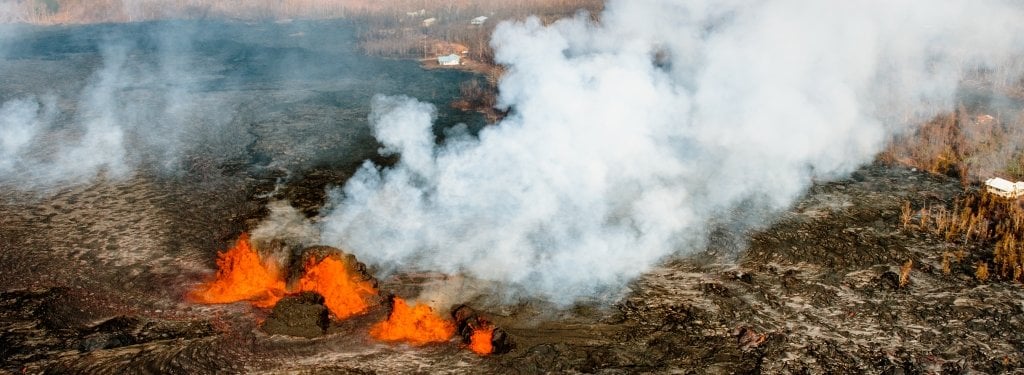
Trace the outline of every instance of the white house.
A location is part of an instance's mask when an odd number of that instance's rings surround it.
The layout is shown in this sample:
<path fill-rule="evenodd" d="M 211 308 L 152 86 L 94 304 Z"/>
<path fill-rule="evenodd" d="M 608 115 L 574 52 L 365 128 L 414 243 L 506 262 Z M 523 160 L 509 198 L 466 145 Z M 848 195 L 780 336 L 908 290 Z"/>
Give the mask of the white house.
<path fill-rule="evenodd" d="M 982 115 L 980 115 L 976 117 L 975 118 L 975 122 L 978 124 L 987 124 L 995 119 L 993 116 L 986 114 Z"/>
<path fill-rule="evenodd" d="M 438 56 L 437 59 L 439 65 L 446 66 L 451 66 L 460 65 L 460 56 L 457 54 L 449 54 L 451 55 Z"/>
<path fill-rule="evenodd" d="M 424 19 L 422 22 L 422 26 L 425 27 L 429 27 L 436 23 L 437 19 L 432 17 L 430 18 Z"/>
<path fill-rule="evenodd" d="M 985 181 L 986 189 L 987 192 L 992 194 L 1006 198 L 1013 199 L 1020 197 L 1024 194 L 1024 182 L 1019 181 L 1015 183 L 1001 178 L 995 177 L 997 178 L 991 178 Z"/>
<path fill-rule="evenodd" d="M 470 21 L 471 25 L 483 25 L 486 21 L 489 18 L 485 16 L 481 16 L 474 18 Z"/>

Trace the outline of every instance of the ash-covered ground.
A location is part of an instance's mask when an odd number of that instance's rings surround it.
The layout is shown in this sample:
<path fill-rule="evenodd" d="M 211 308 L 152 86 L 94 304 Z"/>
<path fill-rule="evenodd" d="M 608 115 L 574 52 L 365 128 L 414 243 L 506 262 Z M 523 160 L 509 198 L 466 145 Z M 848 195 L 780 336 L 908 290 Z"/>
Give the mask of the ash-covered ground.
<path fill-rule="evenodd" d="M 437 104 L 444 125 L 478 118 L 444 109 L 456 96 L 463 73 L 419 70 L 414 63 L 358 57 L 346 25 L 322 24 L 225 24 L 219 33 L 197 34 L 194 51 L 208 72 L 191 93 L 206 109 L 228 114 L 213 132 L 184 133 L 184 149 L 172 174 L 141 162 L 133 176 L 117 178 L 103 175 L 85 182 L 27 190 L 10 181 L 0 191 L 0 371 L 15 373 L 875 373 L 995 373 L 1024 371 L 1024 290 L 1016 283 L 975 280 L 972 254 L 944 274 L 940 265 L 943 253 L 958 249 L 937 236 L 902 228 L 899 209 L 906 200 L 916 205 L 949 203 L 964 190 L 958 181 L 896 167 L 868 165 L 846 180 L 816 184 L 790 210 L 755 233 L 714 235 L 711 247 L 694 256 L 668 260 L 630 285 L 627 295 L 611 305 L 581 303 L 559 310 L 539 301 L 474 305 L 510 334 L 516 347 L 509 353 L 479 358 L 455 342 L 419 347 L 381 343 L 369 337 L 366 330 L 383 312 L 332 324 L 329 335 L 313 339 L 267 335 L 257 327 L 270 313 L 247 304 L 201 305 L 185 302 L 184 294 L 212 273 L 216 254 L 265 216 L 270 199 L 286 199 L 311 216 L 321 208 L 325 187 L 341 185 L 377 149 L 366 123 L 370 95 L 403 92 Z M 105 34 L 141 35 L 164 24 L 44 28 L 31 33 L 2 59 L 2 100 L 55 93 L 62 111 L 57 121 L 72 121 L 77 95 L 101 61 L 98 45 Z M 381 279 L 381 289 L 412 297 L 439 275 L 401 274 Z M 914 260 L 909 284 L 900 288 L 897 272 L 906 260 Z M 141 47 L 130 58 L 145 59 L 152 50 Z M 298 66 L 305 74 L 283 74 Z"/>
<path fill-rule="evenodd" d="M 504 373 L 580 372 L 585 373 L 995 373 L 1020 371 L 1024 341 L 1021 285 L 997 281 L 980 283 L 973 277 L 973 262 L 966 260 L 946 276 L 940 269 L 942 253 L 951 249 L 941 238 L 900 228 L 900 202 L 949 201 L 963 190 L 957 181 L 875 164 L 857 172 L 853 179 L 817 185 L 774 225 L 752 235 L 748 243 L 723 239 L 701 256 L 670 261 L 632 284 L 630 294 L 612 306 L 582 304 L 561 312 L 536 301 L 479 307 L 510 334 L 517 347 L 510 353 L 481 358 L 452 343 L 420 347 L 376 343 L 365 331 L 381 313 L 336 324 L 329 335 L 315 339 L 269 336 L 256 327 L 269 313 L 244 303 L 222 306 L 193 305 L 183 301 L 183 294 L 211 267 L 215 252 L 245 224 L 238 219 L 260 217 L 259 199 L 246 198 L 259 184 L 239 184 L 232 200 L 225 193 L 202 196 L 182 181 L 161 186 L 140 177 L 125 183 L 104 182 L 31 204 L 5 203 L 3 233 L 3 289 L 0 312 L 5 370 L 54 373 L 197 372 L 393 373 L 397 372 Z M 382 288 L 414 294 L 424 277 L 399 275 L 382 281 Z M 908 258 L 915 261 L 909 285 L 900 288 L 895 272 Z"/>

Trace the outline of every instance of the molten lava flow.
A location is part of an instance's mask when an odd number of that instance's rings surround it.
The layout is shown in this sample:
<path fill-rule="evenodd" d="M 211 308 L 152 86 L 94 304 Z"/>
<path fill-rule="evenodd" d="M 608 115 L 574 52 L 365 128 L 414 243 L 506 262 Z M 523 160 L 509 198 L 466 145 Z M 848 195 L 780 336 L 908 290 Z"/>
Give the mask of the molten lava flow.
<path fill-rule="evenodd" d="M 315 258 L 310 258 L 305 267 L 305 272 L 299 282 L 299 291 L 311 291 L 316 292 L 323 296 L 325 305 L 337 319 L 344 319 L 367 310 L 369 306 L 366 298 L 378 294 L 371 282 L 360 280 L 351 275 L 347 264 L 342 260 L 336 257 L 329 256 L 317 263 Z"/>
<path fill-rule="evenodd" d="M 215 279 L 198 287 L 188 294 L 189 299 L 203 303 L 228 303 L 249 300 L 258 307 L 271 307 L 285 295 L 285 283 L 277 266 L 272 263 L 262 261 L 259 255 L 251 245 L 247 234 L 243 233 L 232 248 L 219 254 L 216 262 L 218 267 Z"/>
<path fill-rule="evenodd" d="M 494 328 L 492 325 L 486 325 L 474 329 L 470 337 L 469 349 L 478 354 L 483 355 L 487 355 L 493 353 L 493 344 L 492 344 Z"/>
<path fill-rule="evenodd" d="M 415 345 L 423 345 L 428 343 L 448 341 L 455 334 L 455 328 L 454 324 L 436 315 L 433 309 L 426 305 L 420 304 L 410 308 L 404 300 L 396 297 L 393 302 L 393 308 L 388 320 L 378 323 L 371 328 L 370 334 L 378 339 L 386 341 L 406 341 Z"/>

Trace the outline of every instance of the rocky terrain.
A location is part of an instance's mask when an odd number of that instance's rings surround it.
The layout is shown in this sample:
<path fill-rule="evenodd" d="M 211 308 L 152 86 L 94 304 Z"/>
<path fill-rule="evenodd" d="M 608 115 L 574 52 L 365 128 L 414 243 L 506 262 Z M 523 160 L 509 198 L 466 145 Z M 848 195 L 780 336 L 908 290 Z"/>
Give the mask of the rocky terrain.
<path fill-rule="evenodd" d="M 951 246 L 936 236 L 903 229 L 899 220 L 901 202 L 949 202 L 963 191 L 959 182 L 897 167 L 874 165 L 861 169 L 847 180 L 819 184 L 775 223 L 751 235 L 746 242 L 718 241 L 699 255 L 671 260 L 633 283 L 626 297 L 611 305 L 581 303 L 567 310 L 555 310 L 536 300 L 516 304 L 475 306 L 506 331 L 516 347 L 508 353 L 479 357 L 460 348 L 459 342 L 422 347 L 382 344 L 369 338 L 365 330 L 380 314 L 330 324 L 326 335 L 313 339 L 267 334 L 257 326 L 271 312 L 240 304 L 217 306 L 192 305 L 182 300 L 183 287 L 199 280 L 189 269 L 207 267 L 214 251 L 183 257 L 146 255 L 171 251 L 171 246 L 156 244 L 130 266 L 89 266 L 75 255 L 60 254 L 58 249 L 33 246 L 18 229 L 34 232 L 55 224 L 53 217 L 19 214 L 34 210 L 28 206 L 4 205 L 4 291 L 0 297 L 0 327 L 5 371 L 52 372 L 210 372 L 389 373 L 393 372 L 606 373 L 1020 373 L 1024 338 L 1021 285 L 1002 281 L 977 282 L 970 258 L 960 262 L 948 276 L 941 271 L 942 253 Z M 130 193 L 121 198 L 102 201 L 64 198 L 60 204 L 74 213 L 118 208 L 126 212 L 146 211 Z M 414 295 L 428 276 L 398 275 L 381 281 L 381 288 Z M 194 218 L 170 215 L 166 220 L 181 225 L 179 232 L 217 236 Z M 102 215 L 97 220 L 114 227 L 133 221 L 130 215 Z M 908 284 L 900 287 L 898 269 L 907 259 L 914 261 Z M 245 226 L 226 215 L 218 220 L 223 234 Z M 244 205 L 232 215 L 259 217 L 259 204 Z M 110 256 L 111 249 L 84 249 L 79 258 Z M 33 267 L 24 259 L 48 258 Z M 69 232 L 84 244 L 90 238 Z M 138 233 L 156 230 L 140 227 Z"/>

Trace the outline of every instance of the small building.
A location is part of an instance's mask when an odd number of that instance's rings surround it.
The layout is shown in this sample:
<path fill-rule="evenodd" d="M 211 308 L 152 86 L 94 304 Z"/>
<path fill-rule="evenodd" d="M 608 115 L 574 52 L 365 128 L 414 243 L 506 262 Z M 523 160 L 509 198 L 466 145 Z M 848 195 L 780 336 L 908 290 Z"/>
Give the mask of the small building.
<path fill-rule="evenodd" d="M 446 66 L 451 66 L 460 65 L 461 59 L 458 54 L 450 54 L 448 55 L 438 56 L 437 59 L 439 65 Z"/>
<path fill-rule="evenodd" d="M 481 16 L 474 18 L 470 21 L 471 25 L 482 25 L 487 21 L 488 17 L 484 16 Z"/>
<path fill-rule="evenodd" d="M 1001 178 L 995 177 L 997 178 L 991 178 L 985 181 L 986 189 L 987 192 L 1004 198 L 1015 199 L 1024 196 L 1024 182 L 1019 181 L 1015 183 Z"/>
<path fill-rule="evenodd" d="M 437 19 L 432 17 L 430 18 L 424 19 L 422 22 L 422 26 L 425 27 L 429 27 L 436 23 Z"/>

